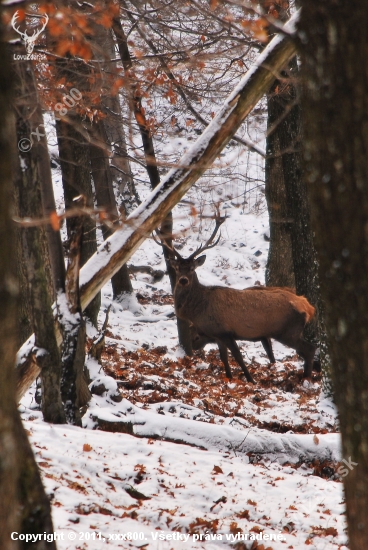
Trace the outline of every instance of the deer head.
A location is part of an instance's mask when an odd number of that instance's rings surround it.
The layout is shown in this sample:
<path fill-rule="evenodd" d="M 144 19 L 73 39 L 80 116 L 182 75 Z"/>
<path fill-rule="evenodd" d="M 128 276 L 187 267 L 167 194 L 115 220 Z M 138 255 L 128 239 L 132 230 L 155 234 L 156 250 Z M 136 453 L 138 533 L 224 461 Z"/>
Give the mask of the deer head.
<path fill-rule="evenodd" d="M 49 19 L 47 14 L 44 14 L 41 19 L 43 20 L 43 25 L 39 30 L 35 29 L 32 36 L 28 36 L 26 32 L 22 32 L 18 27 L 17 21 L 19 18 L 19 9 L 14 14 L 11 21 L 12 26 L 14 29 L 21 37 L 24 41 L 26 46 L 26 50 L 28 54 L 31 54 L 33 51 L 35 43 L 38 37 L 44 30 L 47 24 Z"/>
<path fill-rule="evenodd" d="M 182 287 L 190 286 L 193 281 L 194 273 L 196 268 L 204 264 L 206 258 L 205 254 L 197 258 L 198 255 L 207 250 L 216 246 L 220 239 L 220 235 L 214 243 L 213 241 L 221 225 L 225 220 L 227 218 L 218 216 L 215 219 L 215 227 L 210 237 L 203 246 L 202 244 L 187 258 L 183 258 L 175 248 L 168 245 L 164 240 L 162 235 L 158 231 L 156 232 L 160 238 L 161 242 L 155 241 L 169 251 L 170 257 L 170 264 L 175 269 L 176 275 L 176 284 Z"/>

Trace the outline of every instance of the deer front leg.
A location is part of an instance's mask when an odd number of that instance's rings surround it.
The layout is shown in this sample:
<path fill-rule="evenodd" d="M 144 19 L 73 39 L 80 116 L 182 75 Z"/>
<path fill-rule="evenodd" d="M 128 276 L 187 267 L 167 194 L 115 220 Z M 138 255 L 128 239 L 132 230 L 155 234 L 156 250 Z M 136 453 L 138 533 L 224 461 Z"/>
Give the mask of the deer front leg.
<path fill-rule="evenodd" d="M 226 375 L 229 379 L 232 379 L 232 376 L 230 366 L 228 360 L 228 354 L 226 345 L 224 345 L 219 339 L 217 342 L 219 348 L 220 356 L 221 359 L 225 367 Z"/>
<path fill-rule="evenodd" d="M 262 337 L 261 342 L 267 355 L 271 364 L 276 362 L 273 352 L 272 348 L 272 344 L 270 338 L 263 338 Z"/>
<path fill-rule="evenodd" d="M 244 362 L 241 353 L 235 340 L 232 335 L 225 335 L 221 336 L 221 340 L 224 345 L 230 350 L 234 358 L 239 365 L 242 369 L 245 376 L 248 382 L 255 383 Z"/>

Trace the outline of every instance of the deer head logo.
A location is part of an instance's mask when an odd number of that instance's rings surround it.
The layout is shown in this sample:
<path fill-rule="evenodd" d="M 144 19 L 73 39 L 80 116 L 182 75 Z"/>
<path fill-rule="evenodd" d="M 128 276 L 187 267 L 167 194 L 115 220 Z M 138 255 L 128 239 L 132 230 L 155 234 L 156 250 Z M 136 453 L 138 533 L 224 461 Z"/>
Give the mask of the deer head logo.
<path fill-rule="evenodd" d="M 12 17 L 11 24 L 15 31 L 19 33 L 21 37 L 24 41 L 26 46 L 27 53 L 30 54 L 33 52 L 34 46 L 37 39 L 42 32 L 45 28 L 48 22 L 49 18 L 47 14 L 42 15 L 41 21 L 43 21 L 42 28 L 33 30 L 33 35 L 28 36 L 26 32 L 22 32 L 18 27 L 17 21 L 19 18 L 19 10 L 17 10 Z"/>

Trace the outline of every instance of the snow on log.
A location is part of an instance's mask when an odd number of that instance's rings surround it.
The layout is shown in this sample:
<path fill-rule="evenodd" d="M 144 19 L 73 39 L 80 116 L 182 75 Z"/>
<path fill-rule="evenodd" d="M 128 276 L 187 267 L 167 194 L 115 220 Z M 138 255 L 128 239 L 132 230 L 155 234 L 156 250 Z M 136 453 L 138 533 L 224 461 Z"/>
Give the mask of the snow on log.
<path fill-rule="evenodd" d="M 316 459 L 320 461 L 328 460 L 337 462 L 341 460 L 340 435 L 336 433 L 319 434 L 317 439 L 313 434 L 279 434 L 256 428 L 245 430 L 238 430 L 230 426 L 225 426 L 181 418 L 157 414 L 143 410 L 124 398 L 121 403 L 117 404 L 112 408 L 102 407 L 100 403 L 92 402 L 89 408 L 88 415 L 83 418 L 84 426 L 91 429 L 99 428 L 105 431 L 126 433 L 140 437 L 146 437 L 195 446 L 207 450 L 233 451 L 237 455 L 251 455 L 258 459 L 265 458 L 282 463 L 309 463 Z"/>
<path fill-rule="evenodd" d="M 263 51 L 227 99 L 218 113 L 203 133 L 182 158 L 177 168 L 172 169 L 139 207 L 125 220 L 123 228 L 118 230 L 104 242 L 82 268 L 80 274 L 80 293 L 82 310 L 84 310 L 100 290 L 129 259 L 142 243 L 181 199 L 184 195 L 211 165 L 236 132 L 243 121 L 270 87 L 281 70 L 295 54 L 296 48 L 292 36 L 300 13 L 296 12 L 285 25 L 283 34 L 276 35 Z M 22 397 L 29 386 L 39 373 L 39 368 L 35 362 L 28 360 L 26 369 L 21 359 L 17 364 L 18 390 L 18 400 Z"/>

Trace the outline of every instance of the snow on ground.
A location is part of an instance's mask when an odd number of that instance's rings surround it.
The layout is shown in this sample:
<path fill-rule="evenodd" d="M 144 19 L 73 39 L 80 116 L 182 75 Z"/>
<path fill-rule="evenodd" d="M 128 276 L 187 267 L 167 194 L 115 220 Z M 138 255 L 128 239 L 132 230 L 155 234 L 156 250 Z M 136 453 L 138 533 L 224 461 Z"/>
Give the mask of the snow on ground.
<path fill-rule="evenodd" d="M 251 465 L 247 456 L 237 456 L 235 452 L 204 451 L 194 447 L 126 435 L 79 429 L 68 426 L 51 426 L 40 421 L 40 413 L 34 413 L 26 422 L 47 489 L 52 496 L 55 530 L 65 535 L 66 540 L 58 542 L 59 548 L 132 548 L 137 547 L 169 549 L 207 548 L 231 548 L 231 534 L 246 533 L 255 537 L 261 533 L 279 535 L 283 539 L 264 544 L 274 549 L 301 548 L 308 539 L 311 548 L 337 549 L 344 541 L 340 484 L 311 475 L 312 470 L 306 467 L 298 469 L 269 461 Z M 85 540 L 80 533 L 87 533 L 107 539 L 115 535 L 130 533 L 143 534 L 144 538 L 136 541 L 100 540 Z M 154 541 L 153 536 L 158 533 L 169 535 L 191 534 L 188 541 Z M 214 541 L 193 540 L 195 534 L 206 532 L 221 535 Z M 77 535 L 77 542 L 72 543 L 66 539 L 71 532 Z M 252 542 L 244 546 L 239 548 L 250 548 Z"/>
<path fill-rule="evenodd" d="M 301 363 L 292 351 L 276 343 L 274 347 L 277 363 L 271 368 L 260 344 L 242 343 L 240 348 L 258 385 L 252 386 L 244 382 L 240 368 L 232 361 L 233 381 L 226 380 L 215 346 L 209 346 L 189 361 L 178 347 L 171 294 L 167 276 L 157 283 L 149 275 L 139 274 L 133 280 L 135 296 L 112 303 L 106 347 L 101 366 L 88 357 L 87 364 L 95 389 L 103 384 L 103 392 L 94 396 L 84 418 L 85 429 L 44 424 L 30 391 L 24 399 L 21 409 L 48 492 L 52 498 L 55 531 L 66 539 L 57 541 L 59 549 L 138 548 L 161 549 L 263 548 L 279 549 L 308 547 L 320 550 L 344 549 L 346 542 L 342 484 L 336 473 L 339 457 L 339 439 L 336 430 L 336 414 L 333 404 L 320 393 L 320 376 L 315 373 L 312 384 L 302 384 Z M 263 282 L 268 243 L 263 237 L 268 228 L 264 211 L 248 213 L 232 207 L 218 246 L 207 252 L 207 261 L 197 274 L 205 284 L 222 284 L 240 288 Z M 157 269 L 164 269 L 160 248 L 148 239 L 132 259 L 133 265 L 151 265 Z M 97 418 L 118 428 L 119 422 L 131 423 L 133 435 L 96 430 Z M 103 291 L 102 324 L 105 310 L 111 303 L 111 289 L 108 284 Z M 183 255 L 200 243 L 194 239 L 184 237 Z M 208 222 L 200 238 L 206 239 L 212 224 Z M 188 224 L 188 217 L 179 216 L 178 226 Z M 137 540 L 122 540 L 127 533 L 133 533 Z M 89 337 L 97 331 L 89 326 Z"/>
<path fill-rule="evenodd" d="M 70 426 L 55 426 L 44 423 L 32 389 L 25 396 L 20 407 L 51 502 L 59 549 L 146 548 L 150 550 L 231 548 L 239 550 L 275 550 L 309 548 L 317 550 L 347 550 L 342 485 L 338 470 L 340 453 L 336 410 L 330 399 L 321 393 L 321 375 L 314 373 L 310 384 L 302 380 L 302 363 L 293 351 L 277 343 L 273 344 L 277 363 L 271 367 L 260 343 L 242 342 L 240 347 L 256 385 L 247 384 L 238 365 L 231 360 L 233 380 L 226 379 L 216 346 L 210 345 L 189 359 L 178 346 L 172 296 L 167 275 L 158 281 L 141 272 L 133 277 L 134 296 L 113 302 L 110 284 L 103 289 L 100 327 L 111 304 L 105 350 L 100 364 L 87 356 L 86 363 L 91 379 L 92 400 L 84 416 L 84 429 Z M 241 288 L 263 283 L 268 249 L 268 221 L 262 186 L 262 166 L 257 157 L 229 144 L 219 162 L 229 167 L 228 179 L 213 171 L 207 173 L 174 210 L 176 243 L 184 257 L 210 236 L 213 226 L 213 205 L 219 200 L 228 217 L 221 229 L 221 240 L 216 247 L 206 252 L 206 262 L 198 271 L 200 282 Z M 165 271 L 161 248 L 148 238 L 130 260 L 133 265 L 148 265 Z M 183 131 L 166 148 L 167 153 L 179 157 L 193 137 Z M 57 205 L 63 205 L 60 170 L 54 168 L 54 177 Z M 258 128 L 251 128 L 251 119 L 247 123 L 248 137 L 255 140 Z M 143 184 L 137 187 L 142 199 L 148 194 Z M 89 346 L 97 331 L 89 325 Z M 144 171 L 135 167 L 140 179 L 144 179 Z"/>

